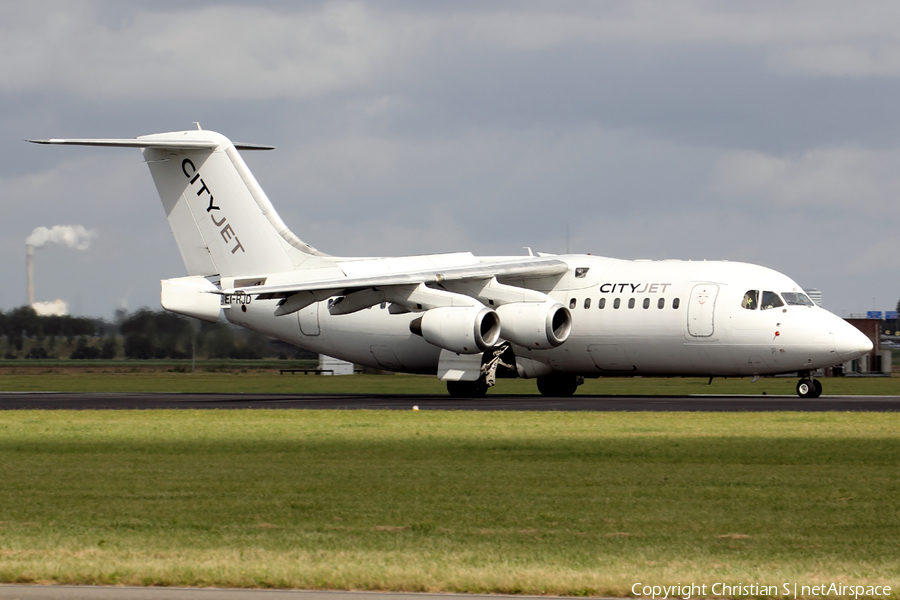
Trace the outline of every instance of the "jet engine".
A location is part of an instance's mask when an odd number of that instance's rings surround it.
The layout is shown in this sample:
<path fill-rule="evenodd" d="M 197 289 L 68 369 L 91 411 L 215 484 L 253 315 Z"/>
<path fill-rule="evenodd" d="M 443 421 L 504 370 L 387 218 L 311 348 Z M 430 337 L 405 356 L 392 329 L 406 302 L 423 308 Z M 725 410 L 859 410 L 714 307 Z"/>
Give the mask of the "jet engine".
<path fill-rule="evenodd" d="M 487 350 L 495 345 L 500 335 L 500 320 L 496 312 L 483 306 L 474 306 L 470 307 L 442 307 L 428 310 L 420 317 L 410 322 L 410 331 L 425 338 L 430 344 L 461 354 L 476 354 Z"/>
<path fill-rule="evenodd" d="M 549 348 L 559 346 L 567 340 L 571 331 L 572 323 L 572 316 L 568 309 L 556 302 L 537 303 L 517 302 L 501 305 L 496 310 L 502 325 L 501 334 L 503 338 L 526 348 Z"/>

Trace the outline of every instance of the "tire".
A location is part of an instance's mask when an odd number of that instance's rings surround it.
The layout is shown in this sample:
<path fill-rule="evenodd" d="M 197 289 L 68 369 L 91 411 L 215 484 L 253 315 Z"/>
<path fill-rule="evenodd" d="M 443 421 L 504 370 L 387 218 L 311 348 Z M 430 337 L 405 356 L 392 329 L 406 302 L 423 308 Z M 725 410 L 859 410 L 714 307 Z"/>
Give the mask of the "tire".
<path fill-rule="evenodd" d="M 481 379 L 474 381 L 447 381 L 447 389 L 450 396 L 456 398 L 480 398 L 486 395 L 488 388 L 487 384 Z"/>
<path fill-rule="evenodd" d="M 556 373 L 549 375 L 537 378 L 537 386 L 541 395 L 547 397 L 568 397 L 574 395 L 578 385 L 578 377 L 575 375 L 560 373 Z"/>
<path fill-rule="evenodd" d="M 816 393 L 817 387 L 816 388 L 817 381 L 812 381 L 805 378 L 799 381 L 796 388 L 797 395 L 802 398 L 813 398 L 817 397 Z M 821 394 L 821 385 L 819 382 L 818 389 Z"/>
<path fill-rule="evenodd" d="M 820 397 L 822 393 L 823 387 L 820 381 L 817 379 L 813 380 L 814 390 L 814 395 L 810 396 L 813 398 L 817 398 Z"/>

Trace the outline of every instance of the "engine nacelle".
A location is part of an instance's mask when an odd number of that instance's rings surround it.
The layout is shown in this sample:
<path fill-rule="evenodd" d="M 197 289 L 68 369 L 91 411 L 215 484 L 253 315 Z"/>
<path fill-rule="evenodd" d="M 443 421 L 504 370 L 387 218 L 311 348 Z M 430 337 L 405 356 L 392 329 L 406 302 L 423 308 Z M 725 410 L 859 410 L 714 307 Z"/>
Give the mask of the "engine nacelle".
<path fill-rule="evenodd" d="M 495 309 L 501 320 L 501 336 L 505 339 L 526 348 L 549 348 L 559 346 L 567 340 L 571 331 L 572 323 L 572 316 L 568 309 L 556 302 L 537 303 L 517 302 L 502 305 Z"/>
<path fill-rule="evenodd" d="M 483 306 L 472 307 L 444 307 L 428 310 L 420 317 L 410 322 L 410 331 L 425 338 L 430 344 L 461 354 L 475 354 L 486 351 L 495 345 L 500 335 L 500 320 L 496 312 Z"/>

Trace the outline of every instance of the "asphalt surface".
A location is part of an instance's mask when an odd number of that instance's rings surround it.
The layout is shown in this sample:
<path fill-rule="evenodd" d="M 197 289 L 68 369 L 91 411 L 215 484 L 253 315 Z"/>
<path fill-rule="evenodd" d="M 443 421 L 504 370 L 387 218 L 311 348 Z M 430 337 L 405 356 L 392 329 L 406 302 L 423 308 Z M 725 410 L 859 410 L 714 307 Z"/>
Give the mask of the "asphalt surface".
<path fill-rule="evenodd" d="M 578 396 L 563 398 L 549 398 L 538 396 L 491 395 L 478 399 L 457 399 L 439 395 L 287 394 L 190 394 L 168 393 L 54 393 L 0 392 L 0 410 L 34 409 L 57 410 L 138 410 L 171 409 L 319 409 L 345 410 L 368 409 L 410 410 L 416 405 L 421 410 L 542 411 L 650 411 L 756 412 L 787 411 L 821 412 L 826 411 L 900 411 L 900 396 L 824 396 L 817 399 L 802 399 L 792 396 Z"/>

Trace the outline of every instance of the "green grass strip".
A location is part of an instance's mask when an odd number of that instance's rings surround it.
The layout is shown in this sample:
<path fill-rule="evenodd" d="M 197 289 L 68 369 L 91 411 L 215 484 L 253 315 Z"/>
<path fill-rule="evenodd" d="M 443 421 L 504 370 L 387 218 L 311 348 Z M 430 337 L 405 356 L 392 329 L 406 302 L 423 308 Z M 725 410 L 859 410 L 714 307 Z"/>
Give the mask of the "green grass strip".
<path fill-rule="evenodd" d="M 900 415 L 861 413 L 521 413 L 338 411 L 19 411 L 1 413 L 0 440 L 0 582 L 354 589 L 625 596 L 636 582 L 648 584 L 827 583 L 892 585 L 896 593 L 900 572 Z"/>

